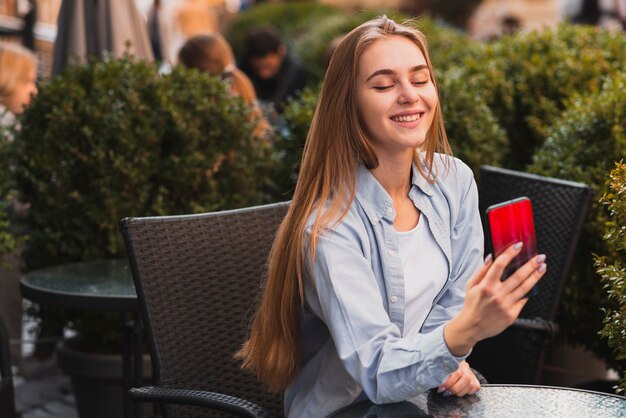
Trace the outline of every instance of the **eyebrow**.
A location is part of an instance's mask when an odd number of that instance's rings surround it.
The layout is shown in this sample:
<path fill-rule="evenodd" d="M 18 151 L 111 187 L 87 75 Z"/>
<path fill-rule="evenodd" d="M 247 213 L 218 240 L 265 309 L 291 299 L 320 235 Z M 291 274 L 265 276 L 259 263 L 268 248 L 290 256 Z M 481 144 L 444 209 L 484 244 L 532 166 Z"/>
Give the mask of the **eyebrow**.
<path fill-rule="evenodd" d="M 380 75 L 391 75 L 395 73 L 393 70 L 389 69 L 382 69 L 374 72 L 366 79 L 366 83 L 368 81 L 374 77 Z M 423 70 L 424 69 L 428 69 L 427 65 L 423 64 L 412 67 L 409 71 L 411 73 Z"/>

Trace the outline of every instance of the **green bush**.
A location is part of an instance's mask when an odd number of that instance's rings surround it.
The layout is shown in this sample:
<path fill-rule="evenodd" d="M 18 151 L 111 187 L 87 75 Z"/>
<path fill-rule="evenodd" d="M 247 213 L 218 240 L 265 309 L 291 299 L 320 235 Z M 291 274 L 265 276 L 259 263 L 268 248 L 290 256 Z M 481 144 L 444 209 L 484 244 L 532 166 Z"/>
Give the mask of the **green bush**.
<path fill-rule="evenodd" d="M 23 256 L 29 269 L 73 261 L 108 258 L 124 255 L 124 248 L 117 223 L 124 216 L 176 214 L 245 206 L 267 200 L 262 191 L 266 181 L 267 146 L 252 135 L 255 124 L 249 107 L 240 100 L 231 96 L 228 87 L 220 81 L 194 71 L 178 68 L 163 78 L 152 65 L 123 58 L 73 67 L 60 76 L 42 84 L 38 96 L 24 115 L 22 128 L 14 142 L 17 187 L 21 198 L 32 206 L 27 219 L 31 240 Z"/>
<path fill-rule="evenodd" d="M 602 278 L 609 299 L 614 302 L 615 308 L 606 307 L 605 312 L 604 327 L 600 333 L 608 339 L 608 345 L 615 350 L 616 358 L 621 364 L 622 376 L 619 387 L 619 392 L 626 390 L 626 267 L 624 263 L 626 259 L 626 165 L 622 162 L 616 163 L 607 183 L 609 191 L 602 196 L 601 203 L 609 208 L 610 218 L 606 225 L 606 233 L 604 238 L 610 251 L 610 256 L 595 257 L 597 272 Z"/>
<path fill-rule="evenodd" d="M 529 167 L 529 172 L 582 182 L 594 187 L 598 195 L 609 192 L 605 184 L 605 174 L 611 170 L 612 162 L 626 158 L 626 75 L 607 81 L 598 95 L 577 94 L 570 99 L 570 105 L 560 120 L 548 132 L 548 138 L 536 154 L 533 162 Z M 563 333 L 570 343 L 584 345 L 606 360 L 612 367 L 618 367 L 613 352 L 604 341 L 597 338 L 597 332 L 602 328 L 603 316 L 600 309 L 609 305 L 593 263 L 592 254 L 609 254 L 608 249 L 603 237 L 607 213 L 604 207 L 594 199 L 578 245 L 571 276 L 565 286 L 559 307 L 558 318 Z"/>
<path fill-rule="evenodd" d="M 619 74 L 626 65 L 626 36 L 620 33 L 563 24 L 556 29 L 539 32 L 521 33 L 505 37 L 482 48 L 472 48 L 471 54 L 461 57 L 460 76 L 466 80 L 466 89 L 481 96 L 507 134 L 509 141 L 509 148 L 503 164 L 508 168 L 523 169 L 529 164 L 536 149 L 541 146 L 550 127 L 554 126 L 567 106 L 573 93 L 593 95 L 598 93 L 604 77 Z"/>
<path fill-rule="evenodd" d="M 15 252 L 18 248 L 24 242 L 26 238 L 23 233 L 21 225 L 20 213 L 23 209 L 15 208 L 21 205 L 15 199 L 15 188 L 13 172 L 14 168 L 11 158 L 11 150 L 15 133 L 15 126 L 9 127 L 0 125 L 0 161 L 4 162 L 4 169 L 0 171 L 0 267 L 5 267 L 2 257 L 6 254 Z"/>
<path fill-rule="evenodd" d="M 229 86 L 219 80 L 192 70 L 177 68 L 168 76 L 161 76 L 153 65 L 126 58 L 71 67 L 59 76 L 41 84 L 39 93 L 24 115 L 21 130 L 13 143 L 16 185 L 22 200 L 32 204 L 26 220 L 30 239 L 23 255 L 27 270 L 69 262 L 125 256 L 124 246 L 118 225 L 119 219 L 128 216 L 171 215 L 232 208 L 258 204 L 270 200 L 265 191 L 270 182 L 271 150 L 267 143 L 254 137 L 253 132 L 257 123 L 249 106 L 231 95 Z M 106 330 L 119 328 L 117 316 L 107 328 L 86 319 L 86 314 L 74 320 L 85 336 L 91 329 L 97 337 Z"/>
<path fill-rule="evenodd" d="M 287 45 L 293 47 L 298 38 L 309 32 L 314 27 L 328 18 L 342 13 L 339 9 L 314 2 L 296 2 L 292 3 L 265 3 L 257 5 L 246 11 L 239 14 L 237 18 L 230 24 L 226 32 L 226 37 L 235 52 L 239 54 L 243 53 L 243 46 L 246 33 L 252 27 L 271 25 L 280 30 Z"/>

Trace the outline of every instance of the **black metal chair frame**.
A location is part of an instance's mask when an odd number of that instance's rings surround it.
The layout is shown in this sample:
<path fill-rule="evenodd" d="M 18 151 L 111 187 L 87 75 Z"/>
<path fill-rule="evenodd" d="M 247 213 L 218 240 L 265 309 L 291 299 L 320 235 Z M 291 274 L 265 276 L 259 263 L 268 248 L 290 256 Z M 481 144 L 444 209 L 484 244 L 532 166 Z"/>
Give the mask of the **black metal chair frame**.
<path fill-rule="evenodd" d="M 213 375 L 207 375 L 204 383 L 197 378 L 192 382 L 185 382 L 181 372 L 170 370 L 176 355 L 185 356 L 178 364 L 191 363 L 191 368 L 202 368 L 190 354 L 174 354 L 166 352 L 173 346 L 181 347 L 191 342 L 181 340 L 167 346 L 167 339 L 174 330 L 163 331 L 164 313 L 158 301 L 167 300 L 163 303 L 171 312 L 173 326 L 196 328 L 196 332 L 208 335 L 212 325 L 230 323 L 233 333 L 245 336 L 255 300 L 258 295 L 267 257 L 274 237 L 288 207 L 288 202 L 206 214 L 139 218 L 126 218 L 119 222 L 124 235 L 153 366 L 154 386 L 130 389 L 131 398 L 135 401 L 159 403 L 164 416 L 214 416 L 216 410 L 239 416 L 264 418 L 282 415 L 282 395 L 267 395 L 253 376 L 230 364 L 235 350 L 232 342 L 219 341 L 211 348 L 207 342 L 206 350 L 221 351 L 213 361 L 228 364 L 228 377 L 218 376 L 221 365 L 216 365 Z M 232 317 L 228 316 L 230 300 L 217 301 L 211 312 L 221 311 L 225 316 L 211 320 L 205 310 L 202 318 L 190 318 L 197 315 L 182 311 L 192 307 L 186 305 L 187 293 L 192 304 L 198 304 L 198 293 L 205 293 L 206 305 L 210 305 L 210 288 L 219 289 L 224 281 L 230 281 L 241 289 L 232 298 L 244 298 L 245 313 L 238 318 L 241 308 Z M 160 296 L 149 281 L 163 285 L 169 282 L 167 292 Z M 207 408 L 176 409 L 172 404 Z M 161 260 L 164 267 L 153 266 Z M 246 271 L 238 276 L 238 267 Z M 243 337 L 233 344 L 243 343 Z M 172 289 L 180 285 L 182 290 Z M 247 267 L 243 266 L 247 262 L 252 264 Z M 200 284 L 195 290 L 190 287 Z M 242 380 L 237 382 L 224 379 Z"/>
<path fill-rule="evenodd" d="M 516 383 L 535 384 L 539 381 L 544 349 L 558 333 L 558 325 L 554 321 L 562 289 L 570 270 L 582 226 L 587 214 L 591 197 L 591 189 L 585 184 L 551 178 L 484 165 L 480 170 L 479 193 L 480 210 L 484 217 L 486 208 L 490 205 L 523 196 L 530 197 L 535 213 L 535 224 L 537 235 L 538 251 L 547 254 L 548 271 L 539 284 L 539 295 L 531 298 L 514 324 L 498 336 L 479 343 L 468 360 L 472 366 L 481 371 L 490 383 Z M 518 364 L 525 355 L 533 359 L 532 364 Z M 510 371 L 508 365 L 513 365 L 519 369 L 519 373 Z M 486 238 L 488 233 L 486 220 L 482 219 Z M 515 357 L 518 349 L 519 359 Z M 549 200 L 561 199 L 553 202 Z"/>
<path fill-rule="evenodd" d="M 0 414 L 2 417 L 11 418 L 17 417 L 15 402 L 13 376 L 11 368 L 11 364 L 9 338 L 3 319 L 0 316 Z"/>

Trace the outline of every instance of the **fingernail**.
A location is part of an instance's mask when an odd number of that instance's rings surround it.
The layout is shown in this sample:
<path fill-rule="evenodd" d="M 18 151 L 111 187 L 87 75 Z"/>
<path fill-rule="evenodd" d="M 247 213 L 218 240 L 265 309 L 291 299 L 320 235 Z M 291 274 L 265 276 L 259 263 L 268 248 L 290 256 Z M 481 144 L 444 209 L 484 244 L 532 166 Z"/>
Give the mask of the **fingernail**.
<path fill-rule="evenodd" d="M 542 264 L 538 267 L 537 272 L 542 273 L 546 270 L 547 267 L 545 263 Z"/>
<path fill-rule="evenodd" d="M 446 390 L 445 387 L 440 387 L 437 389 L 437 393 L 441 393 L 445 391 Z"/>
<path fill-rule="evenodd" d="M 521 242 L 517 242 L 519 243 L 514 244 L 513 249 L 516 250 L 516 251 L 521 249 L 523 245 L 523 243 Z"/>
<path fill-rule="evenodd" d="M 442 396 L 447 397 L 451 396 L 452 394 L 452 392 L 448 390 L 447 390 L 441 394 Z"/>
<path fill-rule="evenodd" d="M 538 264 L 539 264 L 543 263 L 546 259 L 546 255 L 542 254 L 540 255 L 539 255 L 535 258 L 535 262 Z"/>
<path fill-rule="evenodd" d="M 486 265 L 488 264 L 492 261 L 493 257 L 491 253 L 487 255 L 484 260 L 484 264 Z"/>

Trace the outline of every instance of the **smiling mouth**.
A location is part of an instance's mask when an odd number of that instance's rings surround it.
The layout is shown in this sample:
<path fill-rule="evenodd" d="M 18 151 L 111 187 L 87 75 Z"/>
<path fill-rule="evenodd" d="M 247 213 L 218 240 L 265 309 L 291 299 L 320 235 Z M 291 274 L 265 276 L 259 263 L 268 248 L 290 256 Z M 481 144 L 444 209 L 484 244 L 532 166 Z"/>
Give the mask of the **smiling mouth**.
<path fill-rule="evenodd" d="M 395 122 L 414 122 L 420 119 L 423 115 L 423 113 L 415 113 L 417 114 L 406 115 L 396 116 L 391 116 L 393 117 L 389 118 Z"/>

